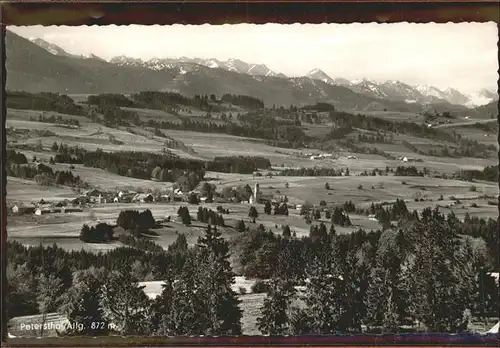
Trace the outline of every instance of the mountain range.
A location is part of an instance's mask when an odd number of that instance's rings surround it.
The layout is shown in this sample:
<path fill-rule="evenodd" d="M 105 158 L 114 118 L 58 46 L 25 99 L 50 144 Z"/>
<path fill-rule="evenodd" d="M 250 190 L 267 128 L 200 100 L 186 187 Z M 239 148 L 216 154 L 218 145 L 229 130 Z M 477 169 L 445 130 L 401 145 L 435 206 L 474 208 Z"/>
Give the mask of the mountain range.
<path fill-rule="evenodd" d="M 111 59 L 110 63 L 122 66 L 126 66 L 145 67 L 156 71 L 168 68 L 185 67 L 191 64 L 202 65 L 211 68 L 218 68 L 227 70 L 233 72 L 251 75 L 252 76 L 266 76 L 286 78 L 284 74 L 274 72 L 265 65 L 263 64 L 252 64 L 236 59 L 230 59 L 226 61 L 221 61 L 214 58 L 208 59 L 182 57 L 177 59 L 173 58 L 154 58 L 146 61 L 125 56 L 119 56 Z"/>
<path fill-rule="evenodd" d="M 472 95 L 467 95 L 453 88 L 449 88 L 442 90 L 432 86 L 426 85 L 422 85 L 412 86 L 399 81 L 389 80 L 382 83 L 378 83 L 372 80 L 364 78 L 365 79 L 349 81 L 343 78 L 332 78 L 320 69 L 313 69 L 305 76 L 331 84 L 345 86 L 358 93 L 377 98 L 404 101 L 408 103 L 413 103 L 428 104 L 444 102 L 457 105 L 461 105 L 469 107 L 474 107 L 487 104 L 498 99 L 498 95 L 491 91 L 484 89 Z"/>
<path fill-rule="evenodd" d="M 485 90 L 473 99 L 453 89 L 442 91 L 434 87 L 424 86 L 413 86 L 397 81 L 378 83 L 368 79 L 353 81 L 341 78 L 332 78 L 319 69 L 314 69 L 304 77 L 289 77 L 273 71 L 263 64 L 250 64 L 237 59 L 222 61 L 215 59 L 185 58 L 155 58 L 145 61 L 124 56 L 112 58 L 109 62 L 94 55 L 84 56 L 73 55 L 58 46 L 39 39 L 25 39 L 7 30 L 6 37 L 7 65 L 7 88 L 33 92 L 48 91 L 73 94 L 108 93 L 132 93 L 143 90 L 175 91 L 187 95 L 214 93 L 220 95 L 226 93 L 250 95 L 261 99 L 268 105 L 298 105 L 320 101 L 329 102 L 341 109 L 364 111 L 371 110 L 389 110 L 418 112 L 430 109 L 438 110 L 465 111 L 465 106 L 475 106 L 474 102 L 481 101 L 480 105 L 486 104 L 497 98 L 496 94 Z"/>

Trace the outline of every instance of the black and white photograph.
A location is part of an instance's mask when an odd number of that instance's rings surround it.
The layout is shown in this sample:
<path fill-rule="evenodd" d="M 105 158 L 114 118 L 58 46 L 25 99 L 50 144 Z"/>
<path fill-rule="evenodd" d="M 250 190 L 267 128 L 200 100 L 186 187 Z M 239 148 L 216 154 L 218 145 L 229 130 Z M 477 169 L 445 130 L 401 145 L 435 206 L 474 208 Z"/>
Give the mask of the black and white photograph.
<path fill-rule="evenodd" d="M 498 25 L 494 23 L 400 23 L 304 24 L 142 25 L 64 26 L 6 26 L 6 61 L 7 285 L 8 338 L 227 336 L 279 336 L 437 333 L 498 334 L 499 284 L 498 215 Z"/>

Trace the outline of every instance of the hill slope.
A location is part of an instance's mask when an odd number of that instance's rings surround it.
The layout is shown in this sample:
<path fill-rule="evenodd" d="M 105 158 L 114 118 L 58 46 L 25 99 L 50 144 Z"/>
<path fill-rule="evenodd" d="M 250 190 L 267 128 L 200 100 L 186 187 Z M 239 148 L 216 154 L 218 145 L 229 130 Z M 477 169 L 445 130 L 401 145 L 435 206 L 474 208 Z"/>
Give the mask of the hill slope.
<path fill-rule="evenodd" d="M 121 67 L 103 61 L 99 59 L 87 59 L 65 56 L 56 56 L 26 39 L 7 31 L 6 36 L 6 50 L 7 90 L 22 90 L 32 92 L 54 92 L 71 94 L 112 92 L 123 93 L 138 91 L 148 89 L 161 89 L 167 80 L 172 79 L 171 71 L 156 72 L 143 68 Z"/>

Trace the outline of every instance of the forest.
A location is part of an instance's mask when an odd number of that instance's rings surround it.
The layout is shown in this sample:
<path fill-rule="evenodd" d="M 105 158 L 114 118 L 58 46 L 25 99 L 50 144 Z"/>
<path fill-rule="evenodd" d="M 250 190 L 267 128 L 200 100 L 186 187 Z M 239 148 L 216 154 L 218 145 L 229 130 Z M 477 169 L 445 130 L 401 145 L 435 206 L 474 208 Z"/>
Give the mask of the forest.
<path fill-rule="evenodd" d="M 9 287 L 12 295 L 8 298 L 8 317 L 56 310 L 67 315 L 71 322 L 99 320 L 116 323 L 117 334 L 174 335 L 241 335 L 241 311 L 237 293 L 231 289 L 235 274 L 229 261 L 229 250 L 238 255 L 242 275 L 266 279 L 268 291 L 258 320 L 262 334 L 292 334 L 361 333 L 361 325 L 368 326 L 368 332 L 402 332 L 417 319 L 431 332 L 465 332 L 468 315 L 483 317 L 495 315 L 498 307 L 498 288 L 487 272 L 495 268 L 490 256 L 460 235 L 484 235 L 477 231 L 482 223 L 471 218 L 462 224 L 452 216 L 447 217 L 430 207 L 409 224 L 403 224 L 396 230 L 366 232 L 361 230 L 349 235 L 337 234 L 335 228 L 323 226 L 311 229 L 311 236 L 299 238 L 284 232 L 283 237 L 267 231 L 262 227 L 243 231 L 234 240 L 226 241 L 214 226 L 209 225 L 194 247 L 188 247 L 183 236 L 167 250 L 121 247 L 108 252 L 95 254 L 84 251 L 66 251 L 56 246 L 25 247 L 16 242 L 8 242 L 7 247 Z M 154 300 L 148 299 L 137 283 L 144 279 L 165 281 L 162 294 Z M 90 330 L 85 334 L 102 335 L 111 332 Z M 43 293 L 45 302 L 40 306 Z M 131 245 L 138 245 L 135 238 Z"/>

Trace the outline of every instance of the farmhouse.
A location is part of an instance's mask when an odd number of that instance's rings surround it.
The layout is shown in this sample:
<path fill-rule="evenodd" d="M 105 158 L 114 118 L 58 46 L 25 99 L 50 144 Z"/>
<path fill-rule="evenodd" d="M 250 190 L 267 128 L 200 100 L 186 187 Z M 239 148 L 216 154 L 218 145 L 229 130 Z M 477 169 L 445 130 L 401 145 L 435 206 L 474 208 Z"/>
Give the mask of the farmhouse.
<path fill-rule="evenodd" d="M 89 203 L 90 201 L 89 197 L 85 196 L 80 196 L 70 201 L 75 205 L 79 205 Z"/>
<path fill-rule="evenodd" d="M 103 192 L 100 191 L 96 189 L 92 189 L 94 190 L 85 191 L 84 194 L 83 192 L 84 196 L 88 197 L 89 201 L 92 202 L 97 203 L 101 203 L 103 198 Z"/>
<path fill-rule="evenodd" d="M 33 205 L 14 205 L 12 208 L 12 212 L 15 214 L 33 214 L 35 211 L 35 206 Z"/>
<path fill-rule="evenodd" d="M 149 203 L 154 201 L 154 198 L 152 194 L 138 194 L 134 196 L 132 200 L 134 202 Z"/>
<path fill-rule="evenodd" d="M 50 213 L 50 210 L 49 210 L 45 208 L 40 208 L 40 207 L 36 209 L 34 213 L 35 215 L 40 216 L 44 214 Z"/>
<path fill-rule="evenodd" d="M 83 192 L 83 196 L 84 195 L 88 197 L 96 196 L 96 197 L 100 195 L 101 193 L 102 195 L 102 192 L 96 189 L 91 189 L 93 190 L 88 190 Z"/>

